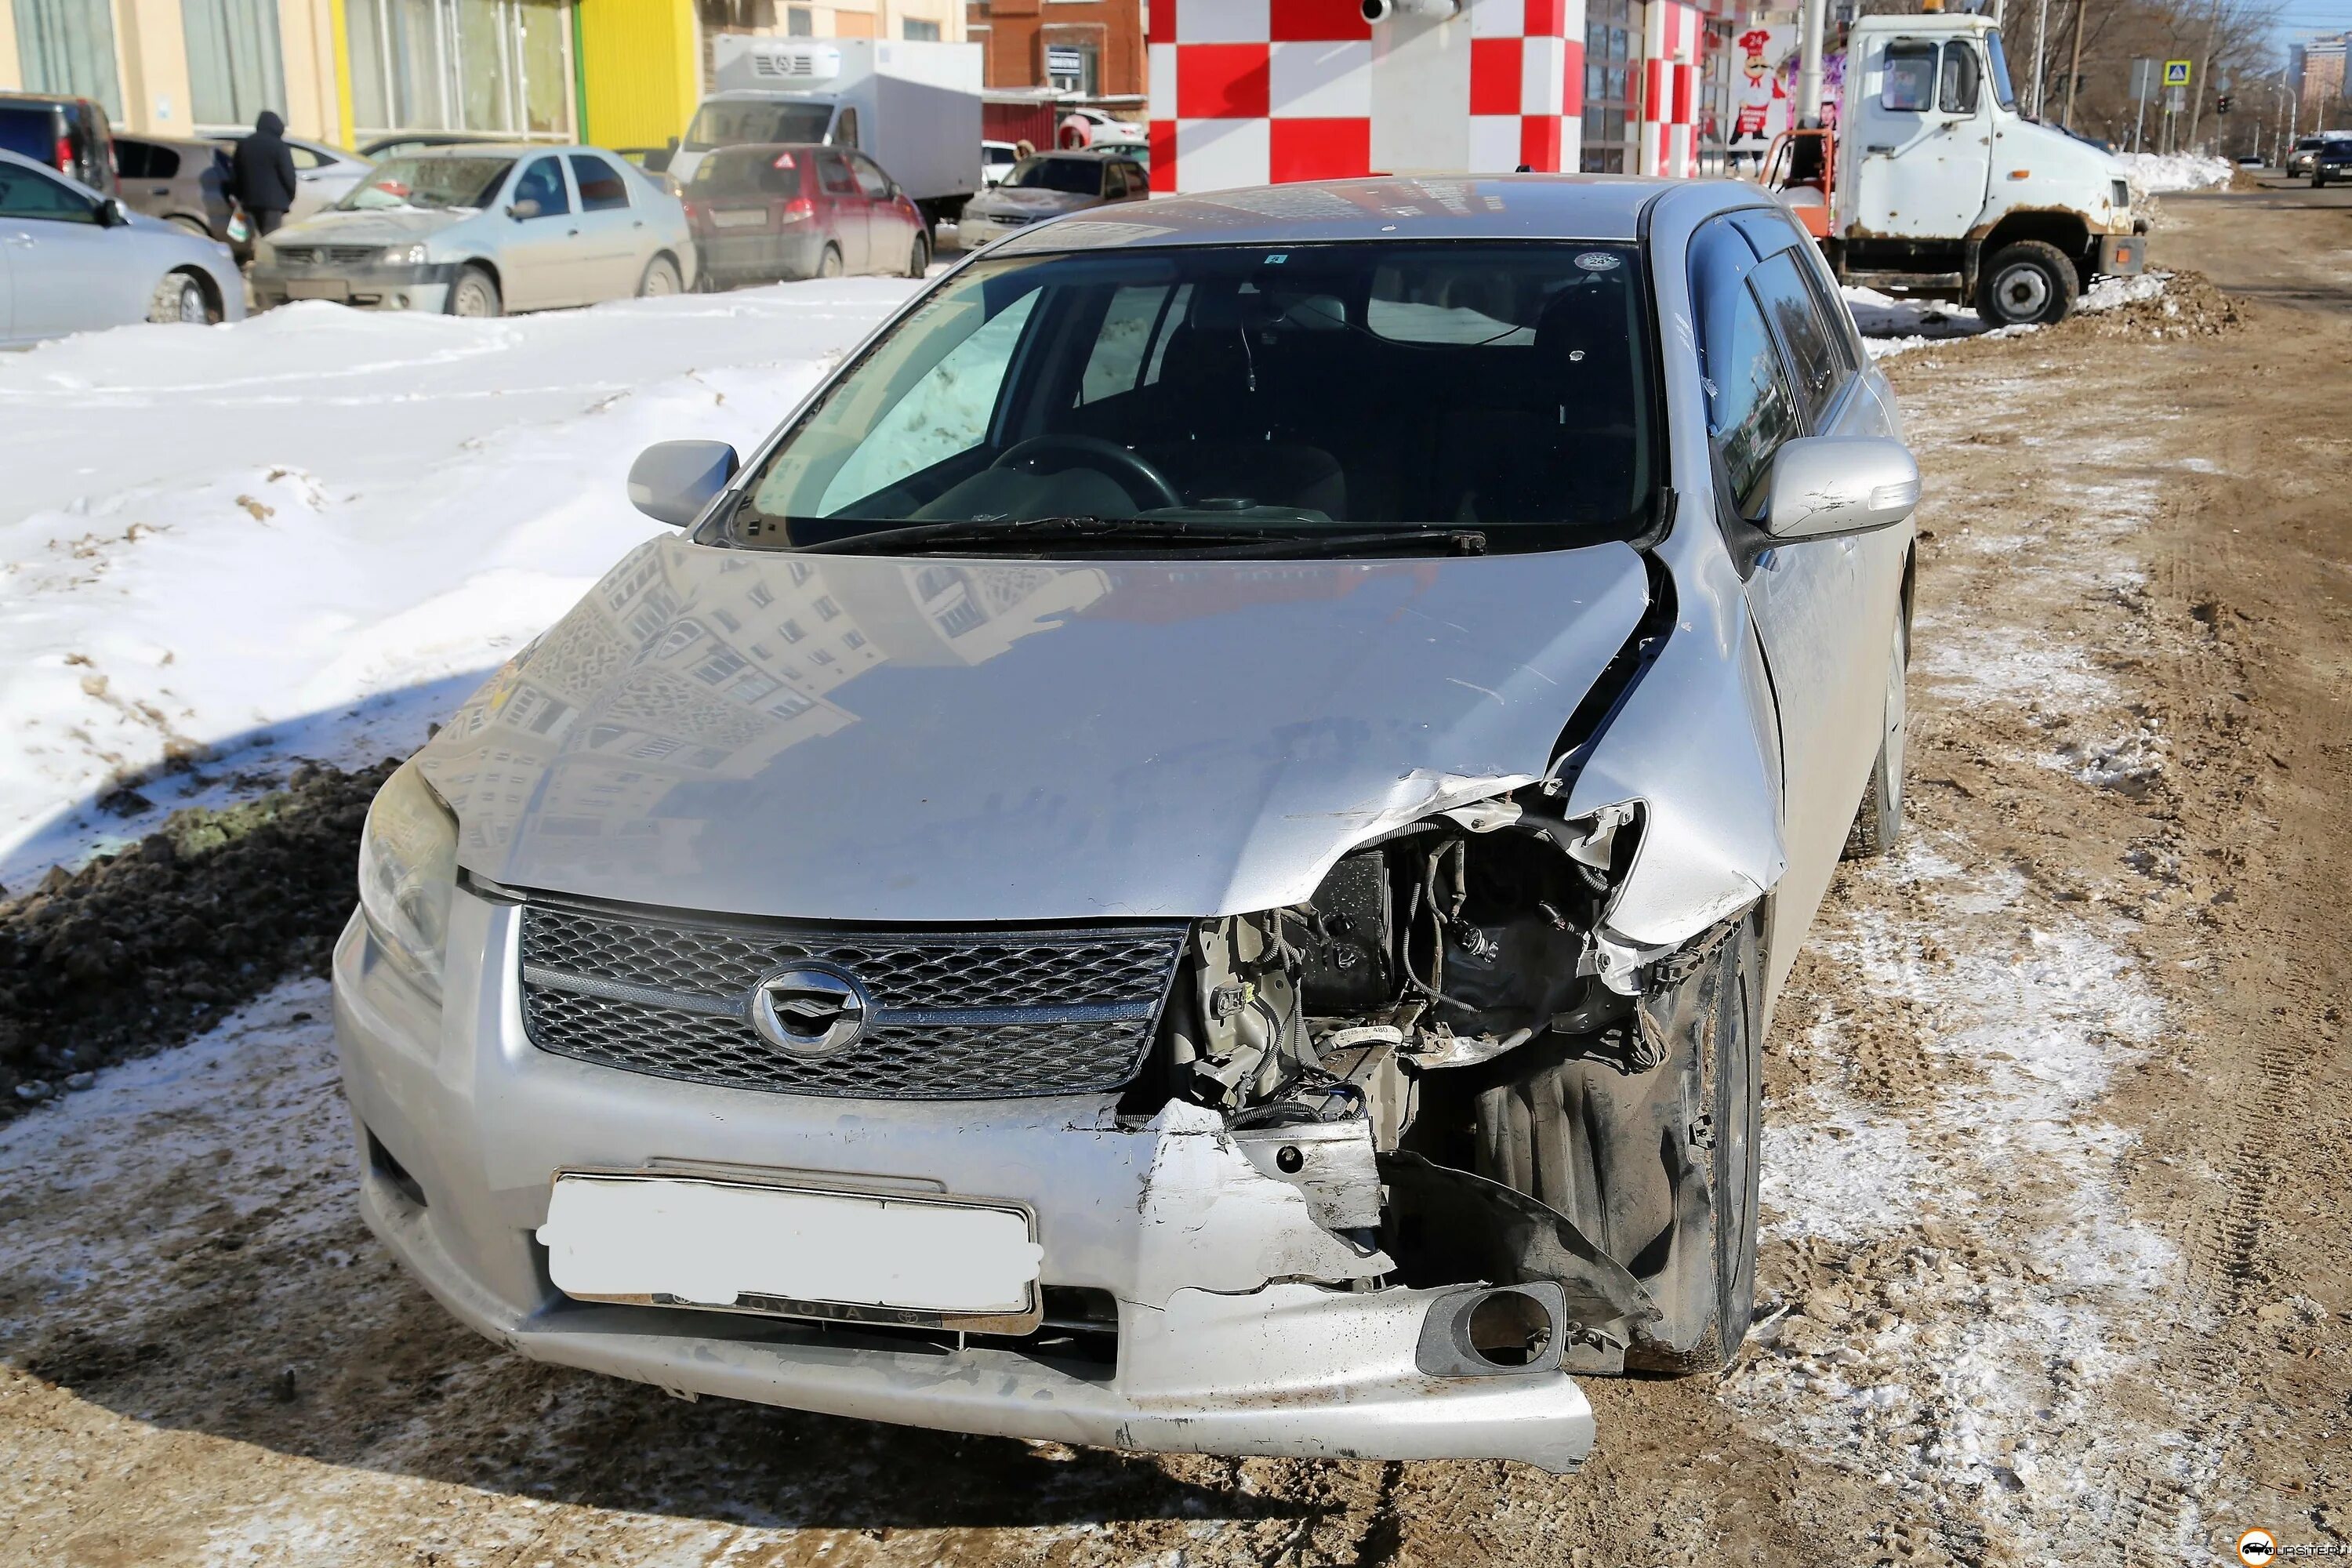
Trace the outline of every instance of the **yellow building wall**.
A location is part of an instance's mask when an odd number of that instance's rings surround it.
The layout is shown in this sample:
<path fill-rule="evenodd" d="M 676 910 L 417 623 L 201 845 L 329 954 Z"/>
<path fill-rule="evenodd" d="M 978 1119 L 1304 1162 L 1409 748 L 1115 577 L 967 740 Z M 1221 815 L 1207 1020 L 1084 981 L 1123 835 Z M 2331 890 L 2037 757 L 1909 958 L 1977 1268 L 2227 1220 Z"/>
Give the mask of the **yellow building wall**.
<path fill-rule="evenodd" d="M 115 0 L 113 20 L 117 41 L 118 72 L 127 130 L 139 133 L 184 137 L 194 133 L 192 96 L 179 0 Z"/>
<path fill-rule="evenodd" d="M 330 0 L 278 0 L 279 30 L 287 102 L 281 108 L 291 133 L 347 145 L 348 130 L 340 111 L 333 20 Z"/>
<path fill-rule="evenodd" d="M 0 6 L 0 89 L 21 89 L 23 85 L 22 68 L 16 41 L 13 5 Z"/>
<path fill-rule="evenodd" d="M 611 147 L 659 147 L 683 133 L 699 99 L 699 41 L 693 0 L 580 0 L 575 12 L 575 47 L 579 52 L 585 122 L 582 141 Z"/>

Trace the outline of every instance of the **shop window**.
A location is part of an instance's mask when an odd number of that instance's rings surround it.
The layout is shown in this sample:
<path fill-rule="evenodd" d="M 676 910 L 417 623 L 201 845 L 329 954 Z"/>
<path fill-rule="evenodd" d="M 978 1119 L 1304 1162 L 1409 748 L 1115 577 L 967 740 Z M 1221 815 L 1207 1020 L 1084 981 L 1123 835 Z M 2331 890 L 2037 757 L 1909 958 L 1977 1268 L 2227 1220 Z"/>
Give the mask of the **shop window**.
<path fill-rule="evenodd" d="M 249 127 L 263 110 L 285 104 L 278 0 L 182 0 L 182 16 L 190 81 L 192 114 L 199 125 Z"/>
<path fill-rule="evenodd" d="M 794 37 L 809 37 L 814 36 L 813 10 L 809 6 L 795 5 L 786 7 L 786 35 Z"/>
<path fill-rule="evenodd" d="M 902 22 L 903 37 L 910 41 L 939 41 L 941 37 L 941 26 L 937 21 L 905 18 Z"/>
<path fill-rule="evenodd" d="M 552 137 L 571 134 L 572 83 L 569 7 L 553 0 L 347 0 L 354 120 L 361 132 L 456 131 Z"/>
<path fill-rule="evenodd" d="M 109 0 L 12 0 L 23 86 L 30 90 L 88 97 L 103 105 L 110 120 L 120 123 L 123 116 L 117 67 L 112 10 Z"/>
<path fill-rule="evenodd" d="M 1635 16 L 1630 0 L 1588 0 L 1585 36 L 1586 72 L 1580 169 L 1594 173 L 1624 173 L 1631 167 L 1632 87 L 1635 70 L 1633 43 Z"/>

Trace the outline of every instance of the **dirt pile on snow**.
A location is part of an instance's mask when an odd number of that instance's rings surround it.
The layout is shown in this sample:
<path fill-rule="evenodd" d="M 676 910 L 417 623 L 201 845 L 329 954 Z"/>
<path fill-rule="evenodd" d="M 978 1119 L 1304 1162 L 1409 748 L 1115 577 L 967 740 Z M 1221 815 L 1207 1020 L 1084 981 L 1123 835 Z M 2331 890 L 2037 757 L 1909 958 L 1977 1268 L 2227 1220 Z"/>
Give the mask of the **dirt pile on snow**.
<path fill-rule="evenodd" d="M 2162 339 L 2179 337 L 2210 337 L 2239 330 L 2246 323 L 2243 307 L 2199 271 L 2179 270 L 2168 274 L 2160 291 L 2128 299 L 2110 308 L 2089 311 L 2062 327 L 2102 336 Z"/>
<path fill-rule="evenodd" d="M 357 838 L 367 805 L 395 762 L 351 772 L 305 763 L 285 788 L 226 810 L 183 810 L 130 850 L 94 860 L 73 874 L 56 868 L 36 891 L 0 905 L 0 1121 L 68 1088 L 82 1088 L 99 1067 L 169 1046 L 215 1026 L 235 1008 L 291 976 L 322 973 L 353 900 Z"/>

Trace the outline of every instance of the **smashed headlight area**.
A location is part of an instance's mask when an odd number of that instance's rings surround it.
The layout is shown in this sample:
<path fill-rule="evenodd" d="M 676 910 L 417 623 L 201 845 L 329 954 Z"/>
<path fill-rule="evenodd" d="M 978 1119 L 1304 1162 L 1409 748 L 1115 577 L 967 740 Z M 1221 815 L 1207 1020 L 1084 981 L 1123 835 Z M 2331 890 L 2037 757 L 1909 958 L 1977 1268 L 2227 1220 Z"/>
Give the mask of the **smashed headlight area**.
<path fill-rule="evenodd" d="M 1433 1312 L 1417 1358 L 1424 1373 L 1465 1376 L 1559 1367 L 1566 1372 L 1693 1371 L 1722 1364 L 1718 1293 L 1738 1271 L 1738 1234 L 1715 1235 L 1754 1211 L 1751 1192 L 1715 1202 L 1719 1184 L 1749 1184 L 1748 1118 L 1754 935 L 1742 916 L 1666 954 L 1637 952 L 1609 936 L 1604 914 L 1640 843 L 1640 809 L 1625 805 L 1566 820 L 1538 783 L 1398 828 L 1345 855 L 1304 905 L 1200 922 L 1188 939 L 1150 1065 L 1122 1109 L 1189 1125 L 1208 1110 L 1259 1173 L 1298 1188 L 1316 1221 L 1364 1261 L 1355 1288 L 1485 1286 Z M 1738 1160 L 1719 1158 L 1724 1138 L 1740 1140 Z"/>

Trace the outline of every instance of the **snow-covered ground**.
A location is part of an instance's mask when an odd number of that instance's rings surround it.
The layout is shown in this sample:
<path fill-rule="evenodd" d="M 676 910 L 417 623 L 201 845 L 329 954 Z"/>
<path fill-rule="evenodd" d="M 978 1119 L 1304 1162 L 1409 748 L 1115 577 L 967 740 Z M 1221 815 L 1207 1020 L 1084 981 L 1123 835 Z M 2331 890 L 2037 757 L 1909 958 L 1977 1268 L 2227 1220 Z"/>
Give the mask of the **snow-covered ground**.
<path fill-rule="evenodd" d="M 2149 195 L 2173 191 L 2192 191 L 2228 186 L 2234 168 L 2229 160 L 2217 156 L 2183 153 L 2167 154 L 2142 153 L 2116 154 L 2137 194 Z"/>
<path fill-rule="evenodd" d="M 558 616 L 619 554 L 656 528 L 625 500 L 626 467 L 646 444 L 685 436 L 756 442 L 847 349 L 918 286 L 903 280 L 849 279 L 647 301 L 498 321 L 369 313 L 304 302 L 225 328 L 130 327 L 0 357 L 0 725 L 16 740 L 0 764 L 0 885 L 148 829 L 161 813 L 206 794 L 201 782 L 302 755 L 339 761 L 408 751 L 488 666 Z M 200 774 L 146 789 L 154 809 L 117 816 L 93 805 L 115 784 L 177 755 L 200 762 Z"/>

